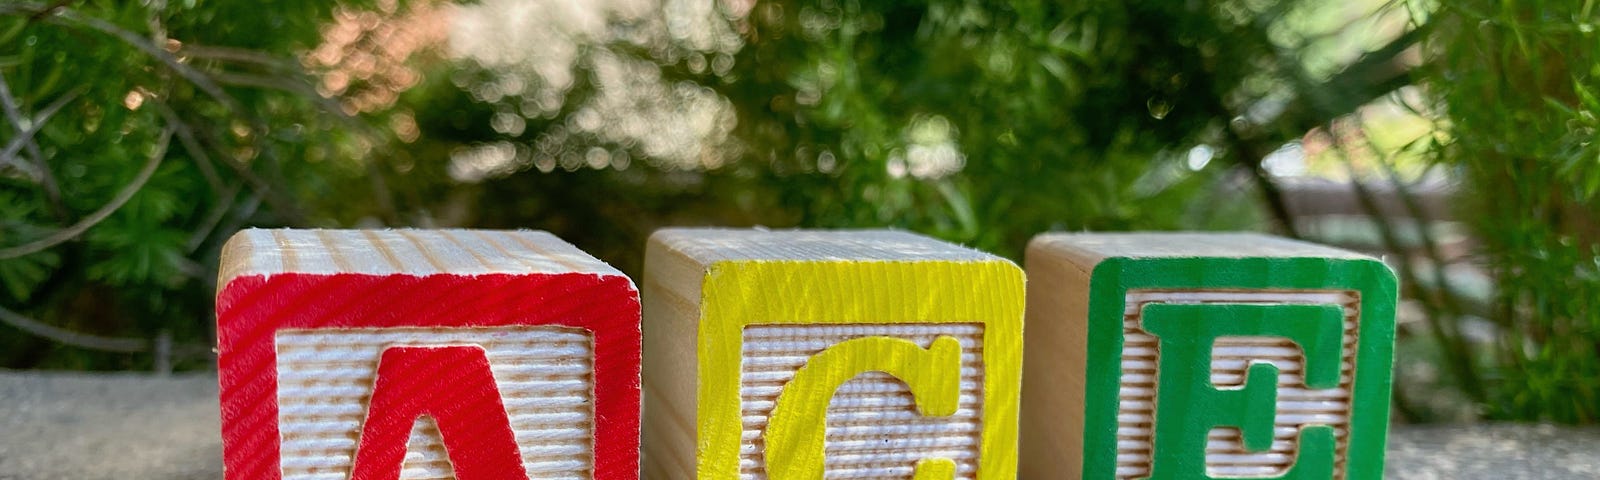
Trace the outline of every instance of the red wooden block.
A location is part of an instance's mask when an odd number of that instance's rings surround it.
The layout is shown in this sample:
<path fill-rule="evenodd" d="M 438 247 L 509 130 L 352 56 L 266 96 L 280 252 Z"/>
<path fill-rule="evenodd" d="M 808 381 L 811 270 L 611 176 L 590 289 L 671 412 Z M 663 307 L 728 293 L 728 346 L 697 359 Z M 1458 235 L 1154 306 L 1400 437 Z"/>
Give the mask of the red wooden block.
<path fill-rule="evenodd" d="M 227 479 L 434 478 L 453 476 L 460 479 L 549 478 L 638 479 L 640 330 L 638 294 L 628 277 L 547 233 L 446 230 L 347 231 L 249 230 L 236 235 L 224 249 L 217 302 L 220 381 L 226 475 Z"/>

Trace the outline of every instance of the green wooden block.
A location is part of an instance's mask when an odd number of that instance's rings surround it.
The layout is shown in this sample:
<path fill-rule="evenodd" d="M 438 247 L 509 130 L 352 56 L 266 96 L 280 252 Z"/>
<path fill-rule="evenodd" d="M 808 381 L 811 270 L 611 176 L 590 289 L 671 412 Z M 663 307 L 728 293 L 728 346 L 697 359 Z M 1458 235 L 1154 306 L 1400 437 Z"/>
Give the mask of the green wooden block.
<path fill-rule="evenodd" d="M 1020 461 L 1022 479 L 1078 478 L 1091 479 L 1374 479 L 1382 476 L 1391 390 L 1397 285 L 1392 271 L 1378 259 L 1334 248 L 1255 234 L 1130 233 L 1126 234 L 1043 234 L 1032 240 L 1027 251 L 1027 305 Z"/>

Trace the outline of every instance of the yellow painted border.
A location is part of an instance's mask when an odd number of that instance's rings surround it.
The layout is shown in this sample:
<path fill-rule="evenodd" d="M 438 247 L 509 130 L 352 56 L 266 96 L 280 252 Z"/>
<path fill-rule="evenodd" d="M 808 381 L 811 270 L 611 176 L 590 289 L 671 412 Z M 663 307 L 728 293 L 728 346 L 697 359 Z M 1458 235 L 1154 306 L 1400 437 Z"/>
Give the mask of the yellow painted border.
<path fill-rule="evenodd" d="M 743 329 L 750 324 L 838 324 L 977 323 L 983 325 L 984 390 L 978 479 L 991 480 L 1015 478 L 1023 331 L 1024 279 L 1022 270 L 1007 260 L 976 261 L 723 261 L 712 264 L 703 282 L 698 340 L 697 473 L 699 478 L 737 478 L 742 427 L 740 389 Z"/>

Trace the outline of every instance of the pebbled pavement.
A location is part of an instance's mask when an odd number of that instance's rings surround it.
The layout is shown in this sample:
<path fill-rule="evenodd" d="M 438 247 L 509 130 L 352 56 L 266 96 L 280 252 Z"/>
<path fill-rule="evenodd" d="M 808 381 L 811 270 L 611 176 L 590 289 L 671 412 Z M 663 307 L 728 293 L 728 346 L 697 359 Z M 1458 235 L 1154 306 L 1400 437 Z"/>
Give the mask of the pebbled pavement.
<path fill-rule="evenodd" d="M 109 479 L 129 480 L 214 479 L 222 477 L 216 377 L 212 374 L 190 374 L 161 377 L 139 374 L 0 371 L 0 480 Z M 1495 424 L 1491 425 L 1396 426 L 1392 430 L 1386 465 L 1387 478 L 1427 480 L 1600 479 L 1600 430 L 1541 425 Z"/>

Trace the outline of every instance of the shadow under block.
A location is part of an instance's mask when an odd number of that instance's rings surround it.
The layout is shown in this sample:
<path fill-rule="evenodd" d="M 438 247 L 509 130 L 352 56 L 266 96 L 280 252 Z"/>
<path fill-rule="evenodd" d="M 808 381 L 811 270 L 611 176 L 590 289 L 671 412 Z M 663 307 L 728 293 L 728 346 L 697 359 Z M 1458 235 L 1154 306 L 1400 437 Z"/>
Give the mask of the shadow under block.
<path fill-rule="evenodd" d="M 891 231 L 777 231 L 670 228 L 653 234 L 647 247 L 644 284 L 645 378 L 644 477 L 657 478 L 818 480 L 822 478 L 1010 479 L 1015 477 L 1024 280 L 1021 270 L 1005 259 L 911 234 Z"/>
<path fill-rule="evenodd" d="M 638 474 L 640 328 L 638 296 L 632 282 L 623 274 L 546 232 L 526 231 L 416 230 L 245 230 L 224 246 L 217 303 L 219 370 L 225 476 L 229 479 L 385 479 L 458 478 L 463 480 L 536 479 L 635 479 Z"/>
<path fill-rule="evenodd" d="M 1304 479 L 1380 479 L 1389 412 L 1397 287 L 1392 271 L 1377 259 L 1318 245 L 1253 234 L 1135 233 L 1127 234 L 1043 234 L 1032 240 L 1025 255 L 1029 278 L 1023 412 L 1021 478 L 1146 479 L 1263 478 Z"/>

